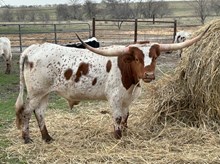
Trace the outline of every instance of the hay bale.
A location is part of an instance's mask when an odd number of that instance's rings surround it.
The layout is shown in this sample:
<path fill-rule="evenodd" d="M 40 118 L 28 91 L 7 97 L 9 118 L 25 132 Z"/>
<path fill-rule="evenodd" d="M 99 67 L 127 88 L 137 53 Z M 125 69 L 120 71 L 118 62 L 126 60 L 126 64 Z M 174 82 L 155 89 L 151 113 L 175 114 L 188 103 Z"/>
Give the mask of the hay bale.
<path fill-rule="evenodd" d="M 157 83 L 156 87 L 157 89 L 152 97 L 148 108 L 152 112 L 150 118 L 153 125 L 162 121 L 163 123 L 168 120 L 176 120 L 192 125 L 200 126 L 202 122 L 203 126 L 204 125 L 212 123 L 219 123 L 220 117 L 220 38 L 220 20 L 215 20 L 201 28 L 194 34 L 195 36 L 204 31 L 210 24 L 211 27 L 202 39 L 193 45 L 185 49 L 183 53 L 183 58 L 180 62 L 175 71 L 175 76 L 167 76 L 162 79 Z"/>

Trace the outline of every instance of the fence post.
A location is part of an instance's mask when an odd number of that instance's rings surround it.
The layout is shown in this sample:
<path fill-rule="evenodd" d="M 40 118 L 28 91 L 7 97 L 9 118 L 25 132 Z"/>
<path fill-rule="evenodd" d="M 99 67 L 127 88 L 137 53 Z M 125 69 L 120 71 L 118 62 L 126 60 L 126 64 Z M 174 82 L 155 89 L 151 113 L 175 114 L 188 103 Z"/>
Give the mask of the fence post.
<path fill-rule="evenodd" d="M 18 25 L 19 31 L 19 40 L 20 48 L 20 52 L 22 52 L 22 46 L 21 33 L 21 25 L 20 24 Z"/>
<path fill-rule="evenodd" d="M 174 42 L 177 31 L 177 20 L 174 20 L 174 29 L 173 38 L 173 42 Z"/>
<path fill-rule="evenodd" d="M 135 23 L 134 36 L 134 43 L 138 42 L 137 41 L 137 27 L 138 19 L 135 19 Z"/>
<path fill-rule="evenodd" d="M 55 41 L 55 44 L 57 44 L 57 35 L 56 28 L 56 24 L 54 24 L 54 31 L 55 39 L 54 37 Z"/>
<path fill-rule="evenodd" d="M 95 18 L 93 18 L 92 25 L 92 37 L 95 37 Z"/>

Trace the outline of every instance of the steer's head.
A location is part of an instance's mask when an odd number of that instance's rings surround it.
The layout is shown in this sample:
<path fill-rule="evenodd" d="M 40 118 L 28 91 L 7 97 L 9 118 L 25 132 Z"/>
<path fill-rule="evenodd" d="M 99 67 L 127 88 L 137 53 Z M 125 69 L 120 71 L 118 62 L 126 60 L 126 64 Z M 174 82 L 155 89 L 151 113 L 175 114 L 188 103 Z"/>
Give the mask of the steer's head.
<path fill-rule="evenodd" d="M 104 56 L 119 56 L 123 57 L 128 56 L 130 57 L 125 59 L 131 62 L 130 64 L 135 73 L 135 76 L 139 77 L 137 78 L 139 79 L 143 79 L 144 82 L 150 82 L 155 79 L 155 73 L 156 63 L 157 59 L 161 52 L 165 52 L 169 51 L 178 50 L 189 46 L 201 39 L 203 35 L 207 32 L 210 27 L 210 25 L 204 32 L 196 37 L 181 43 L 164 44 L 152 43 L 145 43 L 147 44 L 138 43 L 127 46 L 116 46 L 109 48 L 94 48 L 90 46 L 85 43 L 79 38 L 77 34 L 76 34 L 78 38 L 85 47 L 91 51 L 97 54 Z"/>
<path fill-rule="evenodd" d="M 146 44 L 148 45 L 143 45 L 139 46 L 139 48 L 142 52 L 144 55 L 144 70 L 142 80 L 145 82 L 150 82 L 155 79 L 155 71 L 157 59 L 160 54 L 160 52 L 159 45 L 157 44 Z M 137 44 L 136 46 L 138 46 Z"/>

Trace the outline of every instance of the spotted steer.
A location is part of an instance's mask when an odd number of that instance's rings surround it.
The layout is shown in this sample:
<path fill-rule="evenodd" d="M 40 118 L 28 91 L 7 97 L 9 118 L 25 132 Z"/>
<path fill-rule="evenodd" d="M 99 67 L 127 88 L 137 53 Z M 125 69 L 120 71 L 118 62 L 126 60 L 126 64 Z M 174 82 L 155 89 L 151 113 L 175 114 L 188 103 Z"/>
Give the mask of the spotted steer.
<path fill-rule="evenodd" d="M 71 108 L 80 101 L 90 99 L 106 100 L 110 103 L 114 126 L 114 134 L 117 139 L 122 138 L 122 131 L 127 128 L 127 122 L 129 114 L 129 104 L 140 95 L 141 87 L 139 83 L 141 79 L 145 82 L 150 82 L 155 79 L 154 73 L 156 64 L 156 60 L 162 51 L 175 50 L 191 45 L 201 38 L 203 34 L 200 35 L 183 43 L 169 44 L 160 44 L 156 43 L 146 44 L 134 44 L 127 46 L 117 46 L 98 48 L 93 48 L 82 42 L 87 49 L 79 49 L 66 47 L 48 43 L 40 44 L 35 44 L 27 48 L 22 54 L 20 58 L 20 91 L 15 105 L 16 107 L 16 119 L 17 127 L 22 129 L 22 137 L 25 143 L 33 142 L 29 135 L 29 122 L 32 112 L 34 112 L 36 118 L 42 135 L 42 139 L 49 143 L 53 140 L 47 130 L 44 117 L 44 112 L 47 107 L 48 99 L 48 94 L 51 92 L 55 92 L 67 100 Z M 25 84 L 27 91 L 27 97 L 25 103 L 23 102 Z"/>

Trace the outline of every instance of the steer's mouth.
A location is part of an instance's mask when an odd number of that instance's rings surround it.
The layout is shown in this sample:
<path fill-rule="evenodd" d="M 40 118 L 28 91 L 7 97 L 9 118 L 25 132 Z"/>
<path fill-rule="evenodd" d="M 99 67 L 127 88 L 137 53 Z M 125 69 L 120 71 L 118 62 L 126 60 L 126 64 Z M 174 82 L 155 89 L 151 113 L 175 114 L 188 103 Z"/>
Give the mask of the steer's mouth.
<path fill-rule="evenodd" d="M 146 83 L 148 83 L 154 80 L 155 80 L 155 75 L 153 74 L 145 74 L 145 77 L 141 79 Z"/>

